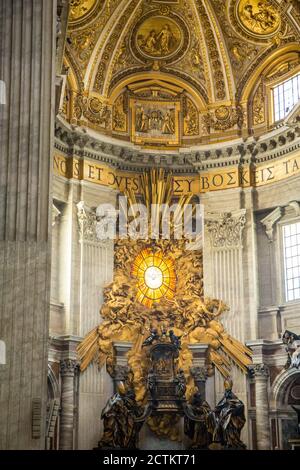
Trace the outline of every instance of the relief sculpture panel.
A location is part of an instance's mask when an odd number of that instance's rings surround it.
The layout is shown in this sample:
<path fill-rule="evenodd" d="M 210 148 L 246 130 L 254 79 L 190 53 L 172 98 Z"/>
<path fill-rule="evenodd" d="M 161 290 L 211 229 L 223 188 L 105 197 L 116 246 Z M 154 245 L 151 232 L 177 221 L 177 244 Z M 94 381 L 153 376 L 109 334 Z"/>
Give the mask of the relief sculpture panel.
<path fill-rule="evenodd" d="M 175 22 L 165 17 L 149 17 L 141 26 L 137 35 L 137 46 L 143 55 L 144 54 L 148 57 L 154 58 L 159 57 L 166 57 L 176 52 L 181 45 L 182 37 L 181 31 Z"/>
<path fill-rule="evenodd" d="M 136 24 L 132 32 L 131 39 L 131 50 L 136 57 L 143 62 L 147 62 L 155 60 L 161 60 L 167 63 L 171 63 L 175 62 L 184 56 L 189 46 L 190 38 L 188 29 L 182 18 L 170 12 L 166 15 L 161 14 L 159 10 L 154 10 L 143 16 Z"/>
<path fill-rule="evenodd" d="M 180 102 L 151 101 L 143 100 L 131 100 L 132 118 L 132 140 L 136 143 L 142 144 L 147 143 L 158 144 L 179 145 L 179 122 Z"/>
<path fill-rule="evenodd" d="M 237 5 L 237 15 L 241 25 L 250 34 L 261 36 L 269 36 L 275 34 L 279 29 L 281 24 L 279 12 L 271 5 L 269 1 L 265 0 L 257 1 L 259 0 L 240 0 Z"/>

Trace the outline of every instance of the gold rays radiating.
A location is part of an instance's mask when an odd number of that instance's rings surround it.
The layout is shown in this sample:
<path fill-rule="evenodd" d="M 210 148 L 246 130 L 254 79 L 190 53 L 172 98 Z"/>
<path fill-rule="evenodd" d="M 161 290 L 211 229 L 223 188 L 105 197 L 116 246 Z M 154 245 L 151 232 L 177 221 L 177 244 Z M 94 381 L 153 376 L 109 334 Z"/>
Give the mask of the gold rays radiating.
<path fill-rule="evenodd" d="M 141 198 L 147 209 L 148 227 L 148 237 L 158 238 L 162 235 L 163 225 L 163 221 L 169 221 L 170 236 L 172 237 L 177 230 L 183 229 L 183 223 L 188 224 L 195 213 L 195 206 L 190 213 L 185 211 L 186 206 L 192 203 L 193 193 L 183 195 L 176 201 L 176 205 L 172 208 L 174 191 L 173 187 L 174 183 L 172 174 L 166 172 L 162 169 L 153 169 L 140 176 Z M 129 189 L 125 193 L 128 199 L 128 204 L 134 219 L 137 215 L 134 207 L 138 205 L 139 201 L 135 192 Z M 170 215 L 170 208 L 174 209 Z M 155 228 L 153 232 L 153 227 Z"/>

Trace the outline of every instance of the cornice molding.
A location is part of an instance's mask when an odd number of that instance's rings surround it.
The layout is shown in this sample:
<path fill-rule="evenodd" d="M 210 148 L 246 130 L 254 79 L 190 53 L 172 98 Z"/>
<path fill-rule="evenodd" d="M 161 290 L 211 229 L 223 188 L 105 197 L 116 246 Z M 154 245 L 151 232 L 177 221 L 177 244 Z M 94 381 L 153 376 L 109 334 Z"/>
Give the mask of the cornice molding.
<path fill-rule="evenodd" d="M 210 144 L 172 152 L 168 151 L 148 152 L 130 144 L 122 144 L 111 138 L 95 135 L 89 131 L 69 124 L 60 117 L 57 119 L 55 133 L 55 149 L 67 156 L 86 157 L 124 171 L 138 172 L 154 166 L 162 167 L 176 174 L 194 174 L 211 169 L 262 163 L 271 161 L 293 153 L 300 149 L 300 105 L 288 120 L 284 121 L 281 125 L 267 134 L 258 138 L 250 137 L 244 140 L 240 139 L 220 144 Z"/>
<path fill-rule="evenodd" d="M 280 207 L 278 207 L 275 209 L 263 219 L 261 221 L 265 228 L 266 234 L 268 238 L 269 242 L 273 242 L 273 232 L 274 226 L 281 218 L 283 214 L 283 209 Z"/>

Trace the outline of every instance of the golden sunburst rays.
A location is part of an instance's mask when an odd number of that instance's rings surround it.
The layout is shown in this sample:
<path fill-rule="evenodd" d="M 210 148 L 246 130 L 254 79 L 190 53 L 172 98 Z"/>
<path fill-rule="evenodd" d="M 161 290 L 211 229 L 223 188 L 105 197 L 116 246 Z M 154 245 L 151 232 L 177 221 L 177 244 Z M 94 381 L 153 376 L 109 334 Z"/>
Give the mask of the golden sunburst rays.
<path fill-rule="evenodd" d="M 176 278 L 174 262 L 170 257 L 164 255 L 163 251 L 157 250 L 153 250 L 150 248 L 146 248 L 139 253 L 135 259 L 132 268 L 132 276 L 137 279 L 137 301 L 149 308 L 164 298 L 169 300 L 173 298 L 175 294 L 176 284 Z"/>
<path fill-rule="evenodd" d="M 148 226 L 148 232 L 145 236 L 145 239 L 154 238 L 161 238 L 164 222 L 168 221 L 169 227 L 170 237 L 179 232 L 183 234 L 183 224 L 188 225 L 191 219 L 195 216 L 196 210 L 196 206 L 192 204 L 192 210 L 188 211 L 186 209 L 193 199 L 194 195 L 190 193 L 183 195 L 177 200 L 172 213 L 169 212 L 174 202 L 174 183 L 172 174 L 162 169 L 153 169 L 148 172 L 143 173 L 140 177 L 140 191 L 141 200 L 145 205 L 147 210 Z M 132 217 L 131 224 L 135 221 L 138 227 L 139 222 L 138 216 L 139 210 L 133 209 L 137 207 L 139 200 L 132 188 L 125 191 L 128 202 L 128 207 Z M 155 229 L 153 234 L 153 226 Z M 123 210 L 126 208 L 120 208 Z"/>

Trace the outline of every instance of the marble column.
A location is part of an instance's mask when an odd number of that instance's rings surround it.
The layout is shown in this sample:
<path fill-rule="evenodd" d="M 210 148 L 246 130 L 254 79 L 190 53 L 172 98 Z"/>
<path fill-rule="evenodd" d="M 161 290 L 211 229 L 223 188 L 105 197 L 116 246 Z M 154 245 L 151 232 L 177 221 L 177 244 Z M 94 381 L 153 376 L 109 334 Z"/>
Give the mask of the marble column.
<path fill-rule="evenodd" d="M 270 433 L 269 408 L 268 388 L 269 372 L 268 367 L 264 364 L 255 364 L 251 369 L 251 373 L 255 380 L 255 389 L 256 411 L 256 424 L 257 446 L 257 450 L 266 450 L 270 449 L 271 436 Z"/>
<path fill-rule="evenodd" d="M 189 346 L 189 350 L 193 353 L 193 362 L 190 371 L 196 385 L 200 393 L 203 400 L 206 400 L 206 382 L 208 377 L 206 364 L 207 362 L 207 358 L 208 344 L 194 344 Z"/>
<path fill-rule="evenodd" d="M 0 337 L 6 343 L 7 353 L 6 364 L 0 367 L 0 449 L 45 449 L 47 383 L 47 356 L 49 325 L 50 285 L 50 250 L 51 208 L 50 197 L 54 127 L 54 102 L 56 29 L 56 0 L 0 0 L 0 80 L 5 81 L 6 103 L 0 105 L 0 300 Z M 40 403 L 39 416 L 40 422 L 33 427 L 33 412 L 35 403 Z M 34 432 L 38 427 L 40 432 Z"/>
<path fill-rule="evenodd" d="M 77 367 L 77 361 L 70 359 L 61 360 L 60 366 L 61 382 L 62 380 L 61 389 L 61 405 L 60 428 L 60 450 L 70 450 L 74 449 L 74 432 L 75 418 L 74 414 L 75 404 L 75 375 Z"/>

